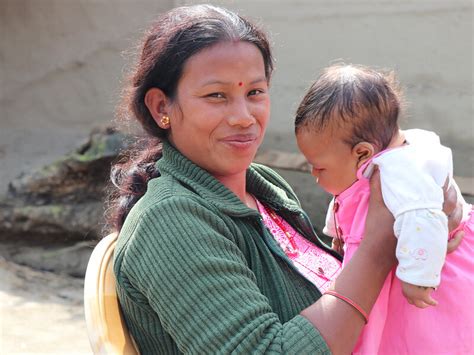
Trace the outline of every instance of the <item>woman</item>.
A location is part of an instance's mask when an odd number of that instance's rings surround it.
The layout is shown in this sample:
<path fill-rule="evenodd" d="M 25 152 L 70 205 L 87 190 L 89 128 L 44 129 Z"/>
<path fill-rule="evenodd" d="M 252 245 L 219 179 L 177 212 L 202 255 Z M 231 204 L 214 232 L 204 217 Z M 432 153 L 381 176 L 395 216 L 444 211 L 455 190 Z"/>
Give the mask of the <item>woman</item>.
<path fill-rule="evenodd" d="M 333 267 L 339 268 L 338 256 L 320 242 L 293 192 L 286 182 L 269 168 L 251 163 L 263 138 L 270 112 L 268 87 L 273 67 L 271 52 L 265 35 L 246 20 L 227 10 L 205 5 L 176 8 L 163 15 L 146 37 L 127 97 L 131 116 L 139 121 L 150 137 L 138 153 L 114 170 L 114 180 L 119 189 L 114 217 L 116 228 L 120 232 L 114 263 L 120 301 L 127 324 L 142 353 L 282 353 L 350 353 L 386 276 L 393 265 L 395 240 L 392 236 L 392 219 L 381 201 L 379 189 L 373 193 L 366 231 L 367 235 L 353 259 L 332 284 L 329 294 L 322 295 L 319 288 L 305 277 L 291 260 L 294 255 L 311 255 L 297 250 L 282 249 L 274 233 L 299 238 L 310 245 L 308 250 Z M 277 229 L 270 231 L 262 215 L 274 216 Z M 324 278 L 325 268 L 316 270 L 318 280 Z"/>

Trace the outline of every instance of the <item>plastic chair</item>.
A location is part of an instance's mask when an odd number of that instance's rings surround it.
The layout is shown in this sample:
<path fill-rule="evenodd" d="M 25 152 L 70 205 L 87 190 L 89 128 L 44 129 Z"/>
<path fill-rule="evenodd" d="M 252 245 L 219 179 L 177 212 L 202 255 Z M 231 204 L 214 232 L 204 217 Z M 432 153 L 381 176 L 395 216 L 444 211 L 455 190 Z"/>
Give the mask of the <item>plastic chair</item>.
<path fill-rule="evenodd" d="M 84 307 L 87 330 L 90 343 L 94 354 L 128 354 L 139 355 L 136 345 L 128 330 L 122 315 L 116 291 L 116 282 L 113 270 L 113 255 L 118 235 L 119 234 L 113 233 L 104 238 L 97 244 L 92 253 L 87 266 L 84 285 Z"/>

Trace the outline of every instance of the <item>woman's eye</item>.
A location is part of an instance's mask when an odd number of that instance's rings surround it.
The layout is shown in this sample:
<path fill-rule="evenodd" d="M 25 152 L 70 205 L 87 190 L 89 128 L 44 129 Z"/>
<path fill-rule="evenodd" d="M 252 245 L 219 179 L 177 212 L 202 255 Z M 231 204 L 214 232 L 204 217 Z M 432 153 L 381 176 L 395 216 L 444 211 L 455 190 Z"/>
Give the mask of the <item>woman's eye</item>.
<path fill-rule="evenodd" d="M 264 90 L 260 89 L 253 89 L 255 90 L 251 90 L 248 94 L 249 96 L 253 96 L 261 94 L 265 93 L 264 92 Z"/>
<path fill-rule="evenodd" d="M 213 98 L 216 98 L 220 99 L 226 97 L 221 93 L 212 93 L 206 96 Z"/>

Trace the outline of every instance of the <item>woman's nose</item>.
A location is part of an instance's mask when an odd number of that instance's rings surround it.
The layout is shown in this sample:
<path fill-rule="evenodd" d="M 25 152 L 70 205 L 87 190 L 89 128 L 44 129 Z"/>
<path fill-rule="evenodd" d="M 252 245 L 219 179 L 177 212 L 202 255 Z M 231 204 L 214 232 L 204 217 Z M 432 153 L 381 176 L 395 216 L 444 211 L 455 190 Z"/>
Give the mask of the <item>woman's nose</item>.
<path fill-rule="evenodd" d="M 229 113 L 229 117 L 228 121 L 231 126 L 239 126 L 246 127 L 250 126 L 256 122 L 255 117 L 253 116 L 250 104 L 247 100 L 242 99 L 240 100 L 235 100 L 232 105 L 231 112 Z"/>

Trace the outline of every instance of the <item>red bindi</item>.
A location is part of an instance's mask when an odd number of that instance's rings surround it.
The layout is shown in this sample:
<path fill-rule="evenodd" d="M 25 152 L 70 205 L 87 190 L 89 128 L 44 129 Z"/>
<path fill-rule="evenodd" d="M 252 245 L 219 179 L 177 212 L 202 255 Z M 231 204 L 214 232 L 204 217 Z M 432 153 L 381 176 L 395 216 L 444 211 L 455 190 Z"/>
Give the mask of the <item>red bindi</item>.
<path fill-rule="evenodd" d="M 238 86 L 242 86 L 243 84 L 243 82 L 239 82 L 238 85 Z"/>

